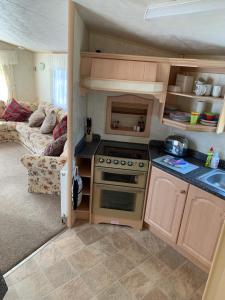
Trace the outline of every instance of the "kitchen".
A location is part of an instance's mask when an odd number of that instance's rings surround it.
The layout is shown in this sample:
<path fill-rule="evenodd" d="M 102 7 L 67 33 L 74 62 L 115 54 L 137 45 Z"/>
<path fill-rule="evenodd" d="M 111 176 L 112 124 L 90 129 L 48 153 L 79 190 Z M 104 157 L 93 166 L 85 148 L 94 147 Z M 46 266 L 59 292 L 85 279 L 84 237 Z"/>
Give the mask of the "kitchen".
<path fill-rule="evenodd" d="M 140 230 L 144 227 L 148 226 L 150 230 L 206 271 L 209 271 L 224 218 L 225 209 L 224 170 L 210 172 L 206 167 L 207 155 L 198 151 L 190 149 L 189 140 L 180 134 L 169 136 L 165 141 L 157 139 L 151 139 L 151 120 L 155 112 L 153 108 L 156 101 L 159 106 L 159 118 L 163 124 L 183 129 L 184 132 L 193 130 L 202 133 L 212 132 L 216 135 L 224 132 L 224 98 L 219 96 L 203 95 L 198 94 L 199 85 L 193 93 L 194 80 L 203 75 L 198 71 L 204 67 L 204 75 L 210 73 L 211 78 L 222 71 L 221 63 L 196 60 L 194 64 L 200 64 L 194 71 L 191 60 L 170 59 L 170 62 L 165 59 L 146 57 L 145 67 L 141 69 L 143 65 L 143 57 L 137 57 L 126 56 L 123 62 L 123 75 L 119 74 L 121 61 L 119 55 L 85 53 L 81 55 L 81 85 L 83 93 L 88 93 L 89 103 L 95 98 L 106 97 L 105 122 L 100 126 L 106 129 L 101 140 L 100 134 L 94 134 L 93 148 L 88 157 L 86 151 L 86 147 L 91 148 L 91 143 L 82 141 L 77 147 L 77 165 L 81 176 L 84 180 L 84 191 L 88 184 L 89 198 L 85 192 L 84 198 L 77 210 L 77 217 L 86 215 L 85 219 L 93 223 L 105 223 L 130 226 Z M 212 112 L 218 101 L 220 115 L 215 114 L 218 121 L 212 126 L 198 123 L 206 118 L 205 109 L 199 113 L 199 119 L 194 125 L 190 112 L 185 120 L 169 119 L 171 115 L 182 112 L 172 109 L 170 105 L 186 105 L 186 112 L 189 104 L 196 110 L 200 100 L 201 105 L 211 105 Z M 133 63 L 135 71 L 139 66 L 140 73 L 133 76 L 150 76 L 146 70 L 151 70 L 151 76 L 155 76 L 154 81 L 150 81 L 148 88 L 152 88 L 153 92 L 145 91 L 144 83 L 139 79 L 138 93 L 135 89 L 127 94 L 127 85 L 128 79 L 120 79 L 126 72 L 126 65 Z M 175 100 L 171 91 L 165 92 L 168 88 L 166 82 L 173 83 L 177 82 L 181 85 L 169 85 L 169 87 L 182 88 L 186 90 L 175 93 Z M 113 85 L 108 86 L 110 80 L 120 84 L 119 95 L 115 93 Z M 161 80 L 165 85 L 161 92 L 154 90 Z M 87 116 L 92 118 L 93 127 L 99 112 L 95 111 L 96 115 L 91 113 Z M 89 167 L 89 182 L 84 176 Z M 188 66 L 194 76 L 181 74 L 187 74 Z M 140 119 L 145 121 L 142 129 L 138 128 L 141 123 Z M 220 168 L 224 168 L 224 161 L 220 160 Z M 191 79 L 191 84 L 187 86 L 186 81 Z M 128 74 L 131 83 L 133 74 Z M 149 94 L 145 99 L 142 94 Z M 98 90 L 104 91 L 102 96 Z M 97 90 L 94 95 L 91 90 Z M 92 134 L 89 128 L 88 135 Z M 140 138 L 142 143 L 137 143 Z M 215 72 L 215 64 L 218 68 Z M 183 81 L 179 78 L 183 76 Z"/>
<path fill-rule="evenodd" d="M 124 55 L 121 48 L 119 53 L 110 54 L 110 48 L 103 54 L 105 35 L 102 39 L 98 37 L 96 44 L 92 41 L 94 46 L 83 47 L 84 43 L 80 49 L 83 53 L 79 56 L 79 49 L 74 49 L 76 70 L 80 70 L 80 77 L 76 71 L 75 83 L 76 89 L 75 102 L 79 111 L 74 110 L 74 117 L 77 125 L 74 129 L 77 165 L 80 169 L 80 176 L 85 178 L 88 187 L 85 191 L 85 199 L 76 211 L 77 218 L 96 223 L 105 223 L 126 225 L 139 229 L 141 221 L 153 233 L 205 271 L 209 271 L 224 219 L 224 192 L 207 183 L 202 182 L 199 178 L 211 169 L 205 168 L 207 153 L 211 146 L 215 146 L 215 152 L 220 151 L 220 168 L 224 168 L 223 138 L 224 134 L 224 91 L 221 91 L 221 96 L 201 95 L 202 91 L 193 93 L 192 89 L 195 81 L 199 80 L 198 84 L 224 85 L 224 62 L 196 59 L 155 57 Z M 122 206 L 114 208 L 112 215 L 112 205 L 118 205 L 112 195 L 118 195 L 118 181 L 126 181 L 123 191 L 128 187 L 131 191 L 130 182 L 134 185 L 139 182 L 140 174 L 146 173 L 146 169 L 138 170 L 134 167 L 142 168 L 137 164 L 132 144 L 149 145 L 149 169 L 145 188 L 144 207 L 138 224 L 128 217 L 130 211 L 124 213 Z M 181 135 L 188 138 L 189 146 L 192 150 L 185 160 L 199 168 L 185 175 L 166 167 L 154 160 L 165 155 L 162 143 L 167 137 L 176 134 Z M 216 123 L 211 126 L 202 123 L 209 121 L 205 115 L 201 124 L 199 116 L 195 125 L 195 115 L 191 116 L 191 112 L 196 112 L 197 107 L 196 102 L 204 102 L 204 112 L 213 112 Z M 193 85 L 191 91 L 183 93 L 177 87 L 176 81 L 178 75 L 193 76 Z M 93 145 L 82 140 L 85 134 L 86 117 L 91 118 L 92 122 Z M 168 107 L 173 110 L 175 105 L 177 112 L 189 112 L 188 120 L 180 120 L 169 118 Z M 141 73 L 142 67 L 138 62 L 147 63 L 145 70 L 155 70 L 152 74 Z M 142 131 L 139 122 L 143 121 L 139 116 L 144 116 L 144 124 L 152 123 Z M 118 148 L 98 152 L 105 142 L 109 148 Z M 132 114 L 134 107 L 139 102 L 137 115 Z M 124 148 L 132 151 L 133 157 L 124 153 Z M 126 63 L 132 65 L 133 61 L 135 65 L 126 72 Z M 122 170 L 123 180 L 121 175 L 113 176 L 118 169 Z M 108 194 L 107 185 L 114 189 L 113 193 Z M 132 206 L 128 196 L 126 203 L 132 211 Z M 138 171 L 138 178 L 134 179 L 131 174 Z M 98 190 L 99 185 L 104 185 L 104 190 Z M 129 178 L 124 174 L 129 170 Z M 197 226 L 200 219 L 202 221 L 201 226 Z M 132 73 L 133 68 L 139 72 Z M 145 85 L 146 81 L 151 84 Z M 82 144 L 87 146 L 83 148 Z"/>

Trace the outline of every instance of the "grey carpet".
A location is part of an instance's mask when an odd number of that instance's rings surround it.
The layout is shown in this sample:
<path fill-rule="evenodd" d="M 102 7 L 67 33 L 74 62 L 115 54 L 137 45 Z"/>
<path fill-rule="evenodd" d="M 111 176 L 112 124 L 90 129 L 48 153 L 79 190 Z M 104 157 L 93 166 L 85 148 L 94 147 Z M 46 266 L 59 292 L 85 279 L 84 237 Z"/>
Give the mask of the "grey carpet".
<path fill-rule="evenodd" d="M 20 157 L 24 154 L 29 152 L 22 146 L 15 143 L 1 143 L 0 146 L 0 268 L 1 272 L 5 273 L 31 253 L 63 229 L 64 227 L 61 222 L 60 215 L 60 198 L 57 196 L 27 193 L 27 171 L 20 161 Z"/>

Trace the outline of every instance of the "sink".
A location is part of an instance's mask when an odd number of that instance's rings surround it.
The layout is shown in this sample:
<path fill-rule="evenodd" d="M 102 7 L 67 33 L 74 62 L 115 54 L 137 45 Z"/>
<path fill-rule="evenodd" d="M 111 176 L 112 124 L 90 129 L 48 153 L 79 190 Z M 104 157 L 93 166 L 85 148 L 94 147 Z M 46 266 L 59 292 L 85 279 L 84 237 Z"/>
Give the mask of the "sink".
<path fill-rule="evenodd" d="M 225 192 L 225 172 L 220 170 L 213 170 L 203 175 L 198 178 L 199 180 L 224 192 Z"/>

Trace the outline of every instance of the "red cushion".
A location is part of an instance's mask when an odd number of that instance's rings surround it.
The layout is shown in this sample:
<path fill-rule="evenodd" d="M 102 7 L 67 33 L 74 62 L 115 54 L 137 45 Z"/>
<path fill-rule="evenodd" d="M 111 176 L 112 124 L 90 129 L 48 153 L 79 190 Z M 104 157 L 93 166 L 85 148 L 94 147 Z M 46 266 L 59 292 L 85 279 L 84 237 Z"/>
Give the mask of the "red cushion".
<path fill-rule="evenodd" d="M 67 133 L 67 116 L 65 116 L 56 126 L 53 131 L 53 135 L 54 139 L 55 140 L 64 134 Z"/>
<path fill-rule="evenodd" d="M 32 113 L 28 108 L 23 106 L 20 104 L 14 99 L 12 99 L 11 103 L 7 105 L 3 113 L 3 114 L 2 118 L 7 121 L 11 121 L 22 122 L 27 120 L 31 114 Z"/>

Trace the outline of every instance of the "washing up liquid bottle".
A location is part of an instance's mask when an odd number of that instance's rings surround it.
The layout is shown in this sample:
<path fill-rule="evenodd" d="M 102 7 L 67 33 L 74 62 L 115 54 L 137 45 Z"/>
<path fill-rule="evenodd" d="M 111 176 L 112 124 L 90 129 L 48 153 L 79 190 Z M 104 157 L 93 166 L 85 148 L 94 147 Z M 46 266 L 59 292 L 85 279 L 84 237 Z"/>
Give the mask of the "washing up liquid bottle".
<path fill-rule="evenodd" d="M 207 158 L 205 163 L 205 167 L 210 167 L 211 165 L 212 158 L 214 153 L 214 151 L 213 147 L 211 147 L 207 155 Z"/>
<path fill-rule="evenodd" d="M 213 155 L 210 166 L 212 168 L 217 169 L 220 161 L 219 153 L 217 152 L 216 151 Z"/>

